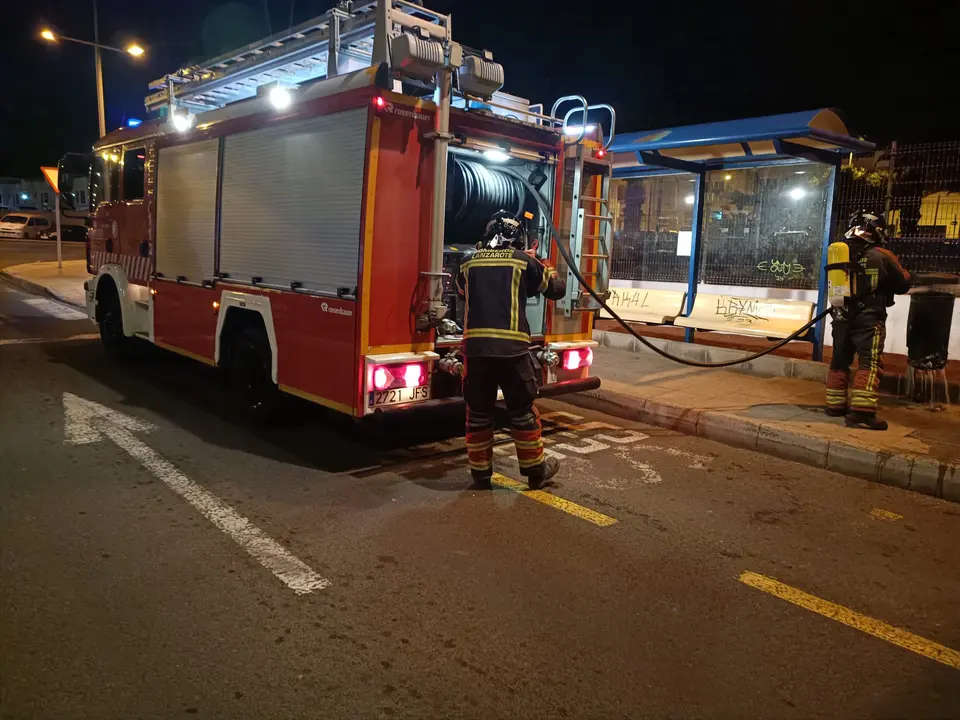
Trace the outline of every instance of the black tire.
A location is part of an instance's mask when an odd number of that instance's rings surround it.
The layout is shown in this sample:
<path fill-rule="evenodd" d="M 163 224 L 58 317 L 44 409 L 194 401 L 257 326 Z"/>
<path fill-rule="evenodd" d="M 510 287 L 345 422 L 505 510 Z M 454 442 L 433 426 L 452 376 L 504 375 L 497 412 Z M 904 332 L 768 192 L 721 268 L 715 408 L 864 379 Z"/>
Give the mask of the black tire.
<path fill-rule="evenodd" d="M 130 351 L 131 339 L 124 334 L 122 312 L 119 299 L 114 289 L 107 289 L 97 300 L 97 314 L 101 343 L 108 355 L 117 358 L 124 358 L 128 356 Z"/>
<path fill-rule="evenodd" d="M 229 357 L 226 370 L 228 383 L 234 397 L 246 415 L 252 420 L 260 422 L 273 418 L 280 407 L 281 393 L 272 379 L 272 357 L 268 339 L 263 329 L 250 327 L 240 331 L 231 341 L 229 347 Z"/>

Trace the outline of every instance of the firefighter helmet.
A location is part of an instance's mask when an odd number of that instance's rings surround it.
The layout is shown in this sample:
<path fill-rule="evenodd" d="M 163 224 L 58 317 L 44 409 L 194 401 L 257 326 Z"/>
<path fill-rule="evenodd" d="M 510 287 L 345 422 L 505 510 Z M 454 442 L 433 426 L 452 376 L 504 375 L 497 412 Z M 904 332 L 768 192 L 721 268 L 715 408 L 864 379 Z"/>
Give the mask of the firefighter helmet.
<path fill-rule="evenodd" d="M 502 247 L 510 244 L 523 250 L 524 242 L 521 222 L 517 216 L 505 210 L 500 210 L 493 215 L 485 227 L 484 240 L 489 247 Z"/>
<path fill-rule="evenodd" d="M 886 222 L 882 214 L 862 209 L 853 214 L 849 219 L 847 237 L 851 239 L 855 237 L 872 244 L 882 244 L 886 238 Z"/>

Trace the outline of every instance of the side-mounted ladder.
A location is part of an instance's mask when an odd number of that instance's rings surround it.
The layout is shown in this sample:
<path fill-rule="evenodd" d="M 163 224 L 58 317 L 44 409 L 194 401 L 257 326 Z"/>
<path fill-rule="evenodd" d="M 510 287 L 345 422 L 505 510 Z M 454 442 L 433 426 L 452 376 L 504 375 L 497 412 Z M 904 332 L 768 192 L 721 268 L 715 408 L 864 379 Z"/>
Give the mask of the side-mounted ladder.
<path fill-rule="evenodd" d="M 550 114 L 556 117 L 560 106 L 568 102 L 577 102 L 579 106 L 568 110 L 562 119 L 563 137 L 572 137 L 567 146 L 576 145 L 576 153 L 573 164 L 571 211 L 567 241 L 569 251 L 579 273 L 599 297 L 605 299 L 609 287 L 613 226 L 609 197 L 613 166 L 606 153 L 615 136 L 616 112 L 609 104 L 588 105 L 583 96 L 566 96 L 557 100 Z M 582 286 L 571 268 L 567 269 L 566 297 L 556 303 L 568 318 L 577 312 L 593 312 L 600 309 L 600 305 Z M 593 152 L 581 142 L 588 131 L 587 119 L 590 111 L 606 111 L 610 117 L 609 135 L 601 147 Z M 576 114 L 582 118 L 581 125 L 576 128 L 569 126 L 570 118 Z"/>

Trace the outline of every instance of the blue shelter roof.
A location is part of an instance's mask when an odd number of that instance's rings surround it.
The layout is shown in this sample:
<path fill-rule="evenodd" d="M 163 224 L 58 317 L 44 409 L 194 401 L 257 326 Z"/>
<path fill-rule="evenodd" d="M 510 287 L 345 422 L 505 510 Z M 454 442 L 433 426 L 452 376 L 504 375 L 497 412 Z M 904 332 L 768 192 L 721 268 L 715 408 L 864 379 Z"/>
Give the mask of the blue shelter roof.
<path fill-rule="evenodd" d="M 614 154 L 614 167 L 618 174 L 670 170 L 700 172 L 751 163 L 772 163 L 799 158 L 819 162 L 836 163 L 842 155 L 852 152 L 871 152 L 875 146 L 871 143 L 852 136 L 837 110 L 826 108 L 778 115 L 749 118 L 617 135 L 607 151 Z"/>

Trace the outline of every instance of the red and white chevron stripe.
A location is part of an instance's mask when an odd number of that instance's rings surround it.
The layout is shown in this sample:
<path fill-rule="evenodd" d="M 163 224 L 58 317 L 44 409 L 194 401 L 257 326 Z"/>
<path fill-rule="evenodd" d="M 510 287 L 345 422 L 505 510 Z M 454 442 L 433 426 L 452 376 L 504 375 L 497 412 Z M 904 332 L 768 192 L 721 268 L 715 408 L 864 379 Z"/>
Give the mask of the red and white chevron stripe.
<path fill-rule="evenodd" d="M 101 251 L 92 251 L 92 259 L 95 269 L 107 264 L 117 264 L 124 268 L 128 280 L 146 283 L 149 279 L 151 268 L 151 258 L 131 255 L 125 255 L 117 253 L 109 253 Z"/>

